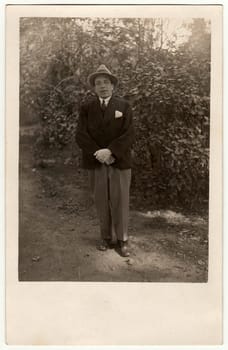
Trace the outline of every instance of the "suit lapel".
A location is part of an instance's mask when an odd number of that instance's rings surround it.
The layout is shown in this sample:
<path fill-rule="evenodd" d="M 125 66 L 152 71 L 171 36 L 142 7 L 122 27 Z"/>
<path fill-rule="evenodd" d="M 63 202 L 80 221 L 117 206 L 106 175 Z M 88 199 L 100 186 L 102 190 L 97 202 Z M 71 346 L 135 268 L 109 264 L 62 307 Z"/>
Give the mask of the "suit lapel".
<path fill-rule="evenodd" d="M 110 99 L 105 111 L 104 115 L 104 119 L 103 119 L 105 124 L 109 123 L 112 118 L 113 118 L 115 109 L 115 100 L 113 96 L 112 95 L 111 99 Z"/>
<path fill-rule="evenodd" d="M 98 99 L 98 96 L 94 102 L 94 106 L 93 108 L 94 114 L 97 118 L 99 124 L 102 123 L 103 123 L 103 114 L 101 109 L 99 97 Z"/>

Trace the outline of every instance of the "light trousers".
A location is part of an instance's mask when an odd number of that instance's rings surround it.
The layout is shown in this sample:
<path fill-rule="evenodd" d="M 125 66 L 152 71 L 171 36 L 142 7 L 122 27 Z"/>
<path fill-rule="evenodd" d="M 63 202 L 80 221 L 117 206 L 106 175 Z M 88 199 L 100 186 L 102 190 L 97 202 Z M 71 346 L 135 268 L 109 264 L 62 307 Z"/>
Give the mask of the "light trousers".
<path fill-rule="evenodd" d="M 90 170 L 89 171 L 89 178 L 93 197 L 98 216 L 99 217 L 101 234 L 102 239 L 115 239 L 115 236 L 118 240 L 127 241 L 128 237 L 129 202 L 129 194 L 131 179 L 131 169 L 120 169 L 102 164 L 100 167 Z"/>

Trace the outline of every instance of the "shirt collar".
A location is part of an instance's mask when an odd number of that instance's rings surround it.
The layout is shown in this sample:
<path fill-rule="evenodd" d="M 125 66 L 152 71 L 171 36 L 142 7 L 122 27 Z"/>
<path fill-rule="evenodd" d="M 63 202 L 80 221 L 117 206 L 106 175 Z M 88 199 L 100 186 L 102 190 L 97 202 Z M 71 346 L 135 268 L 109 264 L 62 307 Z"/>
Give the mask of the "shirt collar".
<path fill-rule="evenodd" d="M 108 96 L 110 97 L 104 98 L 106 99 L 102 98 L 99 97 L 99 98 L 101 105 L 103 101 L 105 101 L 105 105 L 107 106 L 109 102 L 109 100 L 110 100 L 112 96 Z"/>

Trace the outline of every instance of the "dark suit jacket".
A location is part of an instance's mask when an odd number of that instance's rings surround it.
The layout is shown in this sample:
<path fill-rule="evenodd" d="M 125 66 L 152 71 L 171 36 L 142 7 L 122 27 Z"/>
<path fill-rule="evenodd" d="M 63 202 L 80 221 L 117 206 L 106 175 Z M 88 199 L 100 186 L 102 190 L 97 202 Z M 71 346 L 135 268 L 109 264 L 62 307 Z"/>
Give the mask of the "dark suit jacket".
<path fill-rule="evenodd" d="M 111 165 L 120 169 L 126 169 L 131 168 L 132 163 L 131 156 L 131 147 L 134 140 L 134 133 L 132 119 L 132 111 L 130 105 L 126 100 L 112 96 L 105 111 L 104 116 L 100 104 L 99 98 L 97 97 L 91 99 L 82 105 L 79 116 L 79 120 L 76 135 L 76 141 L 82 150 L 83 162 L 83 167 L 90 169 L 100 166 L 101 164 L 95 157 L 93 154 L 98 150 L 102 148 L 107 148 L 111 150 L 112 154 L 115 158 L 115 162 Z M 122 114 L 122 116 L 117 116 Z"/>

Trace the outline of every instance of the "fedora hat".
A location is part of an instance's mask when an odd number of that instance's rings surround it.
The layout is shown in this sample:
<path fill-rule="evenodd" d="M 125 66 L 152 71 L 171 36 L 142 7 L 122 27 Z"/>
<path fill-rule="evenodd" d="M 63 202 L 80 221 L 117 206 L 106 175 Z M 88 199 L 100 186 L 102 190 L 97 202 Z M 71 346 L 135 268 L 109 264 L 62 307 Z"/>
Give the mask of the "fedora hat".
<path fill-rule="evenodd" d="M 96 77 L 100 75 L 106 75 L 110 78 L 111 82 L 115 85 L 117 85 L 118 81 L 117 77 L 110 72 L 104 64 L 103 64 L 98 67 L 97 71 L 89 75 L 88 80 L 89 84 L 92 86 L 94 86 L 95 80 Z"/>

